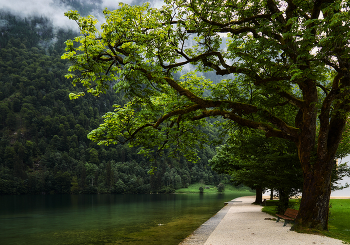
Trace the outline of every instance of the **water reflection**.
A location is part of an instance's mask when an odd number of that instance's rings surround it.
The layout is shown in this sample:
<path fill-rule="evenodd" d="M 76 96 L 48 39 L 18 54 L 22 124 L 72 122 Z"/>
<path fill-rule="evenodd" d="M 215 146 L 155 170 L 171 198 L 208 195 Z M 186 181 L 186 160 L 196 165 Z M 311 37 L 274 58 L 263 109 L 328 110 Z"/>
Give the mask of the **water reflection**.
<path fill-rule="evenodd" d="M 150 238 L 149 244 L 162 244 L 162 239 L 166 239 L 168 245 L 173 240 L 173 244 L 177 244 L 193 230 L 223 207 L 223 203 L 239 196 L 232 194 L 171 194 L 169 195 L 37 195 L 15 196 L 0 196 L 0 238 L 1 244 L 84 244 L 88 243 L 103 244 L 107 241 L 117 244 L 121 244 L 131 239 L 133 244 L 147 244 Z M 177 234 L 182 229 L 181 235 Z M 157 224 L 164 224 L 162 227 Z"/>

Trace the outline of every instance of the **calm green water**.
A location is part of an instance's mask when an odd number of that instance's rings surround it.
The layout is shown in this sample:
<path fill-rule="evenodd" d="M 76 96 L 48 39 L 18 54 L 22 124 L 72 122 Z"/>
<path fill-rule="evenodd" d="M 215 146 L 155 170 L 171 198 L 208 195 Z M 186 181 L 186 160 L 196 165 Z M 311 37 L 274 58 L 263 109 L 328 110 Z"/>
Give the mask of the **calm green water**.
<path fill-rule="evenodd" d="M 243 195 L 239 194 L 171 194 L 167 195 L 37 195 L 15 196 L 0 196 L 0 244 L 4 245 L 17 244 L 147 244 L 177 244 L 199 226 L 223 207 L 224 202 Z"/>

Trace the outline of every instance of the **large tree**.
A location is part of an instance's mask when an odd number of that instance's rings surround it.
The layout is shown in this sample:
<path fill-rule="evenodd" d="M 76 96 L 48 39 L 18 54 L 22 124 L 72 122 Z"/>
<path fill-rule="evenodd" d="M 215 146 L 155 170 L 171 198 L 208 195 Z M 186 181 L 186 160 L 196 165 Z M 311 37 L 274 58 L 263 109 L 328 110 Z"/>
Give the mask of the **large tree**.
<path fill-rule="evenodd" d="M 350 86 L 349 35 L 350 18 L 349 14 L 350 2 L 343 0 L 192 0 L 168 0 L 161 9 L 152 9 L 148 5 L 132 6 L 123 4 L 115 11 L 104 10 L 106 21 L 99 31 L 93 16 L 81 17 L 77 12 L 71 11 L 65 14 L 78 23 L 82 35 L 66 42 L 67 50 L 63 57 L 72 61 L 69 77 L 73 77 L 73 84 L 83 83 L 87 92 L 97 95 L 111 88 L 123 92 L 130 102 L 105 115 L 103 124 L 89 134 L 90 138 L 102 144 L 108 144 L 126 141 L 133 145 L 142 144 L 146 149 L 167 148 L 171 143 L 191 157 L 194 143 L 201 139 L 200 126 L 204 124 L 207 117 L 221 117 L 230 122 L 266 132 L 266 137 L 277 137 L 286 139 L 296 144 L 304 178 L 303 193 L 299 214 L 296 220 L 296 227 L 307 227 L 327 230 L 331 184 L 331 173 L 334 166 L 334 159 L 350 109 L 349 90 Z M 190 72 L 178 80 L 173 75 L 189 64 L 194 65 L 196 71 L 203 72 L 213 71 L 223 79 L 215 84 Z M 293 123 L 286 119 L 286 115 L 294 117 Z M 78 98 L 81 94 L 71 94 L 71 98 Z"/>

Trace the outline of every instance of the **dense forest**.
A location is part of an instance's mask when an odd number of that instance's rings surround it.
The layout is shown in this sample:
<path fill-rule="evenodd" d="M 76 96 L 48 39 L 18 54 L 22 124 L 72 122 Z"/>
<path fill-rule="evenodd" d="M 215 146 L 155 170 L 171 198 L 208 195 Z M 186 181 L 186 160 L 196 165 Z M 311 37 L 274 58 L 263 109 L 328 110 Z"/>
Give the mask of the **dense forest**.
<path fill-rule="evenodd" d="M 109 91 L 98 99 L 88 95 L 82 99 L 70 100 L 68 94 L 76 89 L 64 76 L 67 71 L 68 63 L 60 58 L 65 46 L 64 41 L 77 35 L 72 30 L 54 29 L 49 19 L 42 17 L 20 18 L 2 10 L 0 14 L 0 187 L 0 194 L 85 193 L 130 193 L 171 192 L 175 189 L 185 187 L 192 183 L 202 181 L 206 184 L 216 184 L 229 182 L 229 176 L 216 174 L 208 165 L 208 161 L 215 154 L 214 146 L 204 145 L 199 154 L 200 160 L 196 163 L 189 162 L 180 156 L 176 158 L 158 157 L 155 163 L 140 155 L 137 148 L 130 148 L 124 145 L 108 146 L 99 146 L 87 139 L 87 134 L 101 123 L 103 114 L 114 109 L 113 104 L 122 104 L 126 102 L 122 95 Z M 218 133 L 211 128 L 206 129 L 211 138 L 217 137 Z M 148 173 L 152 165 L 157 167 L 153 175 Z"/>

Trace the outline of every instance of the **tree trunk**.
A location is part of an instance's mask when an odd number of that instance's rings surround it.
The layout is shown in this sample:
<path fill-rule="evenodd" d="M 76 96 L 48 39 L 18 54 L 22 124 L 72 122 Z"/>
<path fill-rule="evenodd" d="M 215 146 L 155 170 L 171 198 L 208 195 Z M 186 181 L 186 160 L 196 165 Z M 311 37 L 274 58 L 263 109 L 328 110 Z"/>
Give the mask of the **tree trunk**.
<path fill-rule="evenodd" d="M 270 200 L 273 200 L 274 191 L 272 187 L 271 189 L 270 196 Z"/>
<path fill-rule="evenodd" d="M 259 185 L 257 188 L 256 186 L 256 199 L 254 203 L 257 204 L 261 204 L 262 202 L 262 189 Z"/>
<path fill-rule="evenodd" d="M 306 228 L 310 228 L 322 230 L 328 230 L 329 203 L 331 191 L 331 174 L 334 164 L 324 164 L 322 167 L 318 166 L 320 164 L 315 163 L 314 168 L 318 168 L 311 172 L 304 172 L 304 177 L 303 190 L 299 213 L 296 220 L 294 229 Z"/>
<path fill-rule="evenodd" d="M 284 214 L 284 213 L 288 207 L 289 203 L 289 200 L 290 190 L 283 189 L 279 189 L 279 196 L 278 211 L 279 214 Z"/>
<path fill-rule="evenodd" d="M 329 124 L 327 124 L 328 116 L 325 120 L 321 120 L 323 115 L 319 116 L 321 121 L 317 144 L 314 148 L 308 147 L 307 141 L 308 139 L 307 134 L 304 135 L 298 147 L 300 161 L 302 166 L 304 182 L 303 183 L 303 190 L 299 213 L 295 223 L 294 229 L 301 230 L 304 228 L 308 228 L 320 230 L 328 230 L 329 204 L 331 189 L 331 179 L 332 171 L 335 165 L 334 158 L 341 139 L 342 133 L 346 124 L 347 119 L 346 114 L 338 111 Z"/>
<path fill-rule="evenodd" d="M 300 130 L 299 138 L 297 144 L 299 158 L 303 172 L 303 192 L 299 212 L 294 225 L 293 229 L 298 230 L 309 229 L 324 230 L 328 229 L 329 204 L 331 189 L 331 175 L 334 164 L 335 155 L 340 142 L 347 119 L 347 115 L 342 108 L 345 105 L 341 103 L 335 103 L 332 115 L 330 113 L 331 105 L 333 98 L 331 93 L 323 103 L 319 116 L 314 105 L 318 99 L 314 84 L 315 83 L 307 80 L 302 88 L 306 106 L 301 109 L 296 117 L 295 123 Z M 320 121 L 317 123 L 317 117 Z"/>

